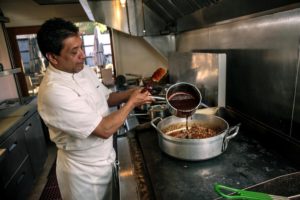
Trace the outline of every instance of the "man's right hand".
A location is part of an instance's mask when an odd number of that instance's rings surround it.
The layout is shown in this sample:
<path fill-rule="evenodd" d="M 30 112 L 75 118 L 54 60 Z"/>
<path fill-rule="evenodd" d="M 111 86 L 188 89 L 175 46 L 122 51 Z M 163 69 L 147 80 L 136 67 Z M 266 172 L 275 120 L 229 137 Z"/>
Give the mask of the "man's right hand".
<path fill-rule="evenodd" d="M 133 105 L 131 106 L 136 107 L 142 105 L 146 103 L 151 103 L 155 100 L 152 97 L 150 92 L 148 91 L 143 91 L 142 92 L 143 88 L 137 88 L 139 89 L 135 89 L 130 96 L 130 97 L 127 103 Z"/>

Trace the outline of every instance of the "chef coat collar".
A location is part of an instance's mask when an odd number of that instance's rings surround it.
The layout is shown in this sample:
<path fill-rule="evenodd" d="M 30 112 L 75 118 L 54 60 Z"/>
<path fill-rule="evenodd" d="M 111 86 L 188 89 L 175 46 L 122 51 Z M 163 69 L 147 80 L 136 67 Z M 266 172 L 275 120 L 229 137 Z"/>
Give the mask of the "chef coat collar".
<path fill-rule="evenodd" d="M 82 69 L 80 72 L 76 73 L 71 73 L 60 70 L 56 68 L 50 64 L 49 65 L 49 69 L 55 73 L 56 73 L 66 78 L 72 78 L 72 79 L 77 77 L 80 78 L 82 73 L 80 73 L 84 70 Z"/>

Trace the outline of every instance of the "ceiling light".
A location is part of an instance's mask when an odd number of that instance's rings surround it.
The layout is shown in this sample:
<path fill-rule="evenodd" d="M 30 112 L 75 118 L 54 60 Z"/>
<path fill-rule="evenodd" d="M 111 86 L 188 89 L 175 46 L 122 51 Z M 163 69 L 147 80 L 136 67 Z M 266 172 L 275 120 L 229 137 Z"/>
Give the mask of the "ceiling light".
<path fill-rule="evenodd" d="M 120 3 L 122 7 L 125 7 L 126 4 L 126 0 L 120 0 Z"/>

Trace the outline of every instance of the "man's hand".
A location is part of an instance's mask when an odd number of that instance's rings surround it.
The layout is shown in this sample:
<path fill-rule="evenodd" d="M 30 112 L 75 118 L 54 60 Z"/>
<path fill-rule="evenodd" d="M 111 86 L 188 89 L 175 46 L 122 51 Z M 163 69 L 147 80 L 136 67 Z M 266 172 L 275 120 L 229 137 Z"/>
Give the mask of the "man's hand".
<path fill-rule="evenodd" d="M 130 104 L 134 107 L 136 107 L 142 105 L 146 103 L 150 103 L 154 101 L 154 99 L 152 97 L 150 92 L 148 91 L 144 91 L 142 92 L 143 89 L 142 88 L 138 88 L 134 90 L 130 96 L 129 101 L 128 99 L 128 104 Z"/>

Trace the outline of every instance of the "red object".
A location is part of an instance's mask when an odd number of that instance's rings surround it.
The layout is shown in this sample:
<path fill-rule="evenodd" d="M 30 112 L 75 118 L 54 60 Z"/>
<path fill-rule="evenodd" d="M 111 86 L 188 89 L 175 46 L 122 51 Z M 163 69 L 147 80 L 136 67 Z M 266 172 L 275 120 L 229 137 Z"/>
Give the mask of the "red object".
<path fill-rule="evenodd" d="M 152 75 L 150 80 L 146 85 L 142 91 L 143 92 L 147 91 L 147 89 L 150 93 L 152 89 L 154 83 L 158 83 L 167 73 L 167 69 L 161 67 L 157 69 Z"/>

